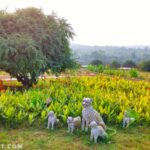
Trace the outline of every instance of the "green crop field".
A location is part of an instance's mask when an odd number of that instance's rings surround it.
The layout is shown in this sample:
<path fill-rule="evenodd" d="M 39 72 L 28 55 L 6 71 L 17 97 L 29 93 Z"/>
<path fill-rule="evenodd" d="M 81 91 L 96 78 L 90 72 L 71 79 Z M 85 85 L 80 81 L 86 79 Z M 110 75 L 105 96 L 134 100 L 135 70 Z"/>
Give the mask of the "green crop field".
<path fill-rule="evenodd" d="M 108 149 L 131 149 L 148 150 L 150 147 L 149 124 L 150 126 L 150 109 L 149 105 L 150 99 L 150 86 L 149 82 L 143 80 L 139 81 L 129 80 L 118 77 L 110 77 L 102 75 L 98 75 L 93 77 L 87 76 L 77 77 L 79 76 L 52 79 L 40 80 L 37 85 L 33 85 L 33 87 L 27 91 L 12 91 L 8 89 L 0 93 L 0 121 L 1 127 L 0 142 L 3 144 L 18 142 L 23 144 L 24 149 L 35 149 L 44 147 L 44 149 L 51 149 L 49 148 L 58 149 Z M 90 135 L 80 131 L 76 132 L 74 136 L 67 133 L 67 126 L 66 122 L 67 116 L 81 116 L 82 106 L 82 99 L 85 97 L 89 97 L 93 98 L 93 106 L 102 116 L 107 125 L 111 128 L 113 128 L 118 132 L 112 136 L 110 141 L 105 142 L 101 141 L 95 145 L 90 142 Z M 47 113 L 52 109 L 60 120 L 62 128 L 56 129 L 54 132 L 46 130 L 47 120 Z M 133 116 L 136 117 L 136 121 L 129 128 L 123 129 L 122 126 L 123 114 L 125 110 L 133 110 Z M 52 100 L 50 106 L 46 107 L 45 103 L 49 96 Z M 10 85 L 20 86 L 20 83 L 13 81 Z M 37 133 L 40 136 L 36 136 Z M 72 146 L 68 145 L 72 143 Z"/>

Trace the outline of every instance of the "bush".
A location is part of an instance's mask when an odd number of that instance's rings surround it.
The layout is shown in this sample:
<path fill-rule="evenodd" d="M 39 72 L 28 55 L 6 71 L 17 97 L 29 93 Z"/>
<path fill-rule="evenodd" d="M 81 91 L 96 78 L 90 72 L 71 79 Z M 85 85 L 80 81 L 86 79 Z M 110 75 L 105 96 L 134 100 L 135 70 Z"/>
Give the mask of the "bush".
<path fill-rule="evenodd" d="M 104 70 L 104 66 L 102 65 L 98 65 L 97 68 L 97 72 L 102 73 Z"/>
<path fill-rule="evenodd" d="M 95 72 L 102 73 L 104 70 L 104 66 L 103 65 L 99 65 L 95 66 L 90 64 L 89 66 L 88 64 L 88 70 Z"/>
<path fill-rule="evenodd" d="M 137 67 L 135 63 L 131 60 L 127 60 L 123 65 L 123 67 L 128 67 L 133 68 Z"/>
<path fill-rule="evenodd" d="M 95 66 L 94 66 L 90 64 L 88 66 L 88 70 L 95 72 Z"/>
<path fill-rule="evenodd" d="M 113 61 L 111 64 L 111 67 L 114 68 L 120 68 L 121 64 L 117 61 Z"/>
<path fill-rule="evenodd" d="M 140 66 L 141 70 L 144 71 L 149 71 L 150 73 L 150 61 L 147 61 L 143 62 Z"/>
<path fill-rule="evenodd" d="M 91 65 L 98 66 L 99 65 L 103 65 L 103 62 L 100 60 L 93 60 L 91 63 Z"/>
<path fill-rule="evenodd" d="M 132 77 L 136 77 L 134 78 L 138 77 L 138 72 L 135 70 L 130 70 L 130 76 Z"/>

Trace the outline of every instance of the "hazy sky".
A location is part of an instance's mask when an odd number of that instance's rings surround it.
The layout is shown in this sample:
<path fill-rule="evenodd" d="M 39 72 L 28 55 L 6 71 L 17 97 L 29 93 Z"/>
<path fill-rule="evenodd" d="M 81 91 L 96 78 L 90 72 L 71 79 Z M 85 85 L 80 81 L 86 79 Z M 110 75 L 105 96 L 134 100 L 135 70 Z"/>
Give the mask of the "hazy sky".
<path fill-rule="evenodd" d="M 9 11 L 15 10 L 17 8 L 21 8 L 31 6 L 38 7 L 43 9 L 45 13 L 49 13 L 49 14 L 53 11 L 57 13 L 57 15 L 66 18 L 73 28 L 76 35 L 73 42 L 76 43 L 90 45 L 150 45 L 150 0 L 0 0 L 0 9 L 4 9 L 7 5 Z"/>

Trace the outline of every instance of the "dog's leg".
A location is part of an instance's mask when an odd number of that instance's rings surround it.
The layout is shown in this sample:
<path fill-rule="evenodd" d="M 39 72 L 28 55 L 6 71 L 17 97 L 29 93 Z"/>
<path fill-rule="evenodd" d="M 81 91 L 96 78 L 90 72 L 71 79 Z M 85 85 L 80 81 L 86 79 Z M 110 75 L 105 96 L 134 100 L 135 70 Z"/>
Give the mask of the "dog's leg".
<path fill-rule="evenodd" d="M 68 125 L 68 132 L 69 134 L 71 130 L 70 129 L 70 125 Z"/>
<path fill-rule="evenodd" d="M 94 135 L 92 131 L 91 129 L 91 131 L 90 140 L 93 141 L 94 137 Z"/>
<path fill-rule="evenodd" d="M 48 128 L 49 130 L 50 125 L 50 121 L 48 120 L 47 130 Z"/>
<path fill-rule="evenodd" d="M 129 117 L 126 121 L 126 127 L 129 127 L 130 121 Z"/>
<path fill-rule="evenodd" d="M 90 120 L 86 120 L 86 126 L 85 131 L 87 132 L 88 131 L 89 121 Z"/>
<path fill-rule="evenodd" d="M 126 120 L 124 118 L 123 120 L 123 128 L 125 128 L 126 124 Z"/>
<path fill-rule="evenodd" d="M 74 124 L 72 127 L 72 134 L 74 131 Z"/>
<path fill-rule="evenodd" d="M 82 130 L 84 130 L 85 122 L 85 118 L 83 116 L 82 121 Z"/>
<path fill-rule="evenodd" d="M 54 130 L 54 120 L 52 120 L 51 125 L 51 130 Z"/>
<path fill-rule="evenodd" d="M 98 143 L 97 142 L 98 135 L 94 135 L 94 143 Z"/>
<path fill-rule="evenodd" d="M 74 130 L 74 126 L 71 126 L 71 134 L 72 134 Z"/>

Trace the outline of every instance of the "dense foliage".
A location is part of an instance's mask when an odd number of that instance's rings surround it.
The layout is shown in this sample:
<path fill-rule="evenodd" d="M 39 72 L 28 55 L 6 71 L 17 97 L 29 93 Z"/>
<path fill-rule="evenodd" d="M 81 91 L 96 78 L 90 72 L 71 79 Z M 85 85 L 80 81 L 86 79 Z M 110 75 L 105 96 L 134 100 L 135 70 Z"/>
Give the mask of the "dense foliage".
<path fill-rule="evenodd" d="M 120 125 L 122 121 L 124 111 L 131 109 L 138 114 L 137 117 L 136 123 L 145 124 L 150 124 L 150 106 L 149 108 L 150 89 L 149 82 L 143 81 L 139 81 L 137 82 L 121 79 L 117 77 L 112 78 L 103 76 L 97 76 L 95 77 L 78 77 L 68 78 L 50 79 L 46 81 L 40 80 L 35 87 L 35 89 L 31 89 L 23 93 L 19 92 L 14 93 L 9 91 L 9 90 L 4 93 L 0 93 L 0 121 L 3 125 L 6 124 L 10 125 L 27 124 L 38 124 L 42 123 L 47 122 L 47 114 L 49 110 L 53 110 L 62 123 L 66 123 L 66 119 L 68 115 L 76 116 L 81 115 L 82 107 L 82 101 L 83 97 L 89 97 L 93 98 L 93 105 L 96 110 L 101 114 L 107 124 L 116 124 Z M 48 97 L 52 97 L 52 101 L 50 105 L 46 108 L 45 102 Z"/>
<path fill-rule="evenodd" d="M 128 67 L 135 68 L 136 66 L 135 62 L 132 61 L 132 60 L 128 60 L 124 62 L 123 67 Z"/>
<path fill-rule="evenodd" d="M 9 13 L 5 11 L 0 11 L 0 65 L 0 69 L 7 72 L 11 75 L 14 76 L 26 86 L 31 86 L 32 84 L 37 82 L 37 78 L 39 74 L 50 69 L 54 72 L 58 73 L 62 71 L 75 65 L 69 46 L 69 39 L 73 38 L 74 34 L 71 26 L 67 22 L 64 18 L 58 18 L 55 14 L 49 15 L 45 15 L 40 9 L 32 8 L 27 8 L 25 9 L 20 9 L 13 13 Z"/>
<path fill-rule="evenodd" d="M 130 70 L 130 76 L 135 78 L 138 77 L 138 73 L 135 69 L 131 69 L 133 70 Z"/>
<path fill-rule="evenodd" d="M 89 64 L 88 66 L 88 70 L 91 71 L 99 73 L 102 73 L 104 70 L 104 66 L 99 64 L 100 65 L 93 65 Z"/>
<path fill-rule="evenodd" d="M 110 66 L 113 68 L 120 68 L 121 66 L 121 64 L 117 61 L 113 61 Z"/>
<path fill-rule="evenodd" d="M 90 63 L 91 61 L 96 60 L 100 60 L 105 64 L 110 64 L 115 60 L 122 64 L 126 61 L 129 60 L 131 60 L 137 64 L 141 63 L 141 62 L 150 60 L 150 47 L 140 46 L 125 47 L 113 46 L 94 46 L 82 45 L 72 44 L 72 46 L 71 46 L 76 56 L 78 62 L 84 65 L 86 65 Z"/>
<path fill-rule="evenodd" d="M 45 64 L 45 59 L 40 50 L 36 49 L 36 46 L 34 40 L 31 38 L 27 36 L 21 35 L 16 35 L 18 34 L 10 36 L 6 39 L 4 38 L 0 38 L 0 63 L 0 68 L 1 68 L 7 72 L 8 72 L 13 76 L 15 76 L 18 80 L 18 81 L 22 82 L 24 86 L 32 86 L 32 83 L 36 83 L 36 80 L 41 71 L 41 69 L 46 63 Z M 29 75 L 30 77 L 30 78 L 28 77 Z"/>
<path fill-rule="evenodd" d="M 89 64 L 97 66 L 99 65 L 103 65 L 103 62 L 100 60 L 94 60 Z"/>
<path fill-rule="evenodd" d="M 141 70 L 150 72 L 150 61 L 146 61 L 144 62 L 140 65 L 141 69 Z"/>

